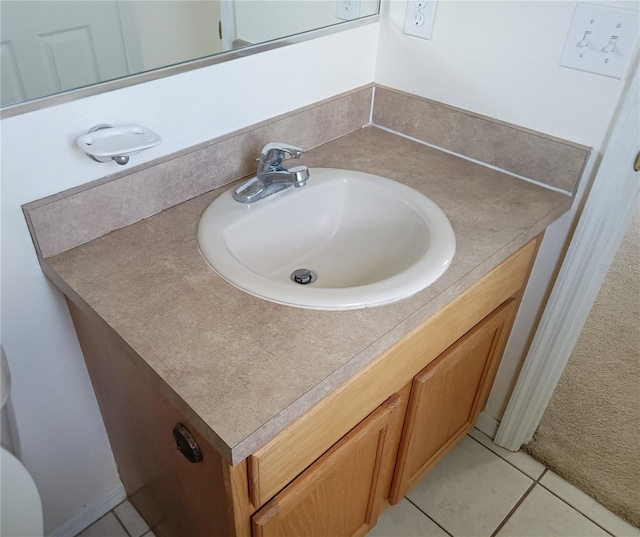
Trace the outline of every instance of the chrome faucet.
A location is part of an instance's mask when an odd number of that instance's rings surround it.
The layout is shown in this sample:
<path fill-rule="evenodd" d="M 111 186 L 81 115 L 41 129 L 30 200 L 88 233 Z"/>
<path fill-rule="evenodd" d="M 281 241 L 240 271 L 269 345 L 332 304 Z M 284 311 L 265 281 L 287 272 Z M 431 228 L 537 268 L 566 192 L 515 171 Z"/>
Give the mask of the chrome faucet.
<path fill-rule="evenodd" d="M 303 152 L 302 148 L 281 143 L 270 143 L 265 145 L 258 160 L 257 175 L 236 188 L 231 195 L 235 200 L 242 203 L 250 203 L 255 202 L 291 186 L 298 188 L 304 186 L 309 176 L 308 166 L 297 166 L 286 168 L 282 165 L 283 161 L 289 158 L 299 159 Z"/>

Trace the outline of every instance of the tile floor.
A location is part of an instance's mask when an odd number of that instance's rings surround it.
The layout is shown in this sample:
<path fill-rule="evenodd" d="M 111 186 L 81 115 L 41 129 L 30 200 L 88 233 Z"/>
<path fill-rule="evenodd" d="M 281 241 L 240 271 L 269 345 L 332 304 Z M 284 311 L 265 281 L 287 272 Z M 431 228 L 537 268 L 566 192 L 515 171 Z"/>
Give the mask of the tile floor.
<path fill-rule="evenodd" d="M 491 439 L 475 428 L 450 451 L 402 501 L 382 514 L 376 526 L 367 537 L 588 537 L 592 536 L 617 537 L 640 537 L 640 531 L 619 518 L 523 452 L 513 453 L 496 446 Z"/>
<path fill-rule="evenodd" d="M 382 514 L 376 526 L 367 537 L 629 537 L 640 537 L 640 531 L 619 518 L 523 452 L 513 453 L 498 447 L 480 431 L 473 429 L 402 501 Z M 84 531 L 77 537 L 154 537 L 148 527 L 129 502 L 125 501 Z"/>
<path fill-rule="evenodd" d="M 131 502 L 125 500 L 111 511 L 97 521 L 78 535 L 77 537 L 155 537 L 144 520 L 130 503 Z"/>

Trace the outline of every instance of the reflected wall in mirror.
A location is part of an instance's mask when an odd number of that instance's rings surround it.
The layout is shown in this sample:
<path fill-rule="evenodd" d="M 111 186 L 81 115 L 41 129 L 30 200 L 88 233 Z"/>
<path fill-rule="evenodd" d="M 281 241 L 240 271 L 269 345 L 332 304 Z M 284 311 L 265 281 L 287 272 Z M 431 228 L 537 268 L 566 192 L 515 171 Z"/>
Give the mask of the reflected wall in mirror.
<path fill-rule="evenodd" d="M 178 64 L 338 24 L 346 21 L 378 14 L 379 0 L 147 0 L 45 1 L 2 0 L 0 4 L 1 16 L 1 105 L 6 106 Z"/>

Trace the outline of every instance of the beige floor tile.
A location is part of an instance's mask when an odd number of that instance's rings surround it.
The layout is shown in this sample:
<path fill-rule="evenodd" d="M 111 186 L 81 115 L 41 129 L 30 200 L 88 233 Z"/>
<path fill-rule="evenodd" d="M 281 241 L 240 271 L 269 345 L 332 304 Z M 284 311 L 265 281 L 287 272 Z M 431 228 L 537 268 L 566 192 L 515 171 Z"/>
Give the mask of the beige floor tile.
<path fill-rule="evenodd" d="M 576 509 L 617 537 L 640 537 L 640 530 L 632 526 L 622 519 L 618 517 L 589 496 L 554 473 L 549 470 L 540 481 L 541 486 L 542 485 L 571 505 Z"/>
<path fill-rule="evenodd" d="M 387 509 L 380 517 L 376 526 L 368 533 L 368 537 L 447 537 L 447 534 L 432 521 L 406 499 L 402 499 L 398 504 Z"/>
<path fill-rule="evenodd" d="M 539 485 L 536 485 L 498 533 L 496 537 L 607 537 L 608 533 L 603 530 L 574 509 Z"/>
<path fill-rule="evenodd" d="M 78 537 L 129 537 L 125 530 L 113 514 L 114 513 L 110 512 L 97 521 L 77 536 Z"/>
<path fill-rule="evenodd" d="M 436 522 L 455 537 L 482 537 L 491 535 L 532 484 L 532 480 L 470 437 L 464 437 L 416 486 L 407 496 Z"/>
<path fill-rule="evenodd" d="M 473 428 L 469 433 L 470 436 L 480 442 L 486 447 L 511 464 L 533 479 L 538 479 L 545 469 L 545 466 L 537 461 L 527 454 L 521 451 L 513 452 L 507 450 L 493 443 L 492 439 L 477 429 Z"/>
<path fill-rule="evenodd" d="M 131 537 L 140 537 L 149 530 L 148 525 L 129 501 L 127 499 L 114 509 L 117 516 L 125 527 Z"/>

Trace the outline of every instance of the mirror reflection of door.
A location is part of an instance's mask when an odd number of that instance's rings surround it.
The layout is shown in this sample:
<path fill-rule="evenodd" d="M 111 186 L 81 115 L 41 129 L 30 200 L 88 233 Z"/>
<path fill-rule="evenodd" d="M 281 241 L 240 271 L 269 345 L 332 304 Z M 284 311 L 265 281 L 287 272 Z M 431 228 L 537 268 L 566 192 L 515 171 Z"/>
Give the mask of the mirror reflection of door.
<path fill-rule="evenodd" d="M 118 9 L 116 2 L 56 2 L 2 1 L 2 49 L 2 73 L 2 104 L 30 99 L 96 83 L 102 80 L 117 78 L 129 74 Z"/>
<path fill-rule="evenodd" d="M 135 72 L 156 69 L 215 54 L 223 51 L 220 1 L 184 0 L 179 1 L 151 0 L 138 1 L 122 0 L 117 2 L 124 17 L 138 34 L 143 64 Z"/>
<path fill-rule="evenodd" d="M 127 0 L 73 1 L 42 1 L 2 0 L 1 89 L 0 96 L 2 105 L 33 99 L 213 54 L 222 51 L 219 2 L 179 1 L 169 2 L 160 0 L 133 2 Z"/>

